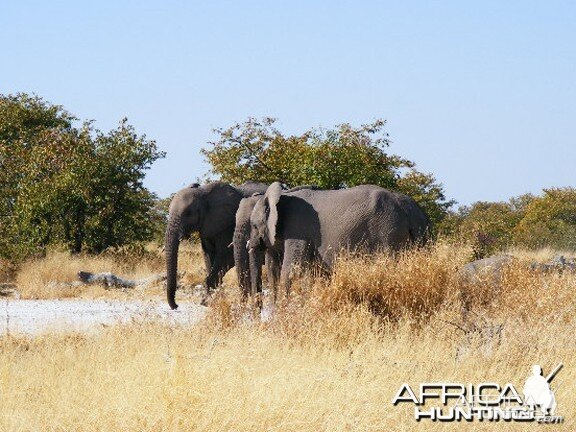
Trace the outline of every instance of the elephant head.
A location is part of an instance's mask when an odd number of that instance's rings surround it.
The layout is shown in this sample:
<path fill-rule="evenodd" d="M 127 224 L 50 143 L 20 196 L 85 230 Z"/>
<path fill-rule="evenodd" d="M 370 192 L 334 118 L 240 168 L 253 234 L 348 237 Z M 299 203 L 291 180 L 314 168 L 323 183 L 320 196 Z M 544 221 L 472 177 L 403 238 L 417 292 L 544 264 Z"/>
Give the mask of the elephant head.
<path fill-rule="evenodd" d="M 245 297 L 249 294 L 255 295 L 261 292 L 262 284 L 261 285 L 262 265 L 265 260 L 268 271 L 268 281 L 269 287 L 275 287 L 279 277 L 282 257 L 278 250 L 273 252 L 269 249 L 265 252 L 265 242 L 269 235 L 264 236 L 259 240 L 256 236 L 252 242 L 255 247 L 250 247 L 251 226 L 250 218 L 257 203 L 265 197 L 261 191 L 243 199 L 240 203 L 236 216 L 236 223 L 234 235 L 234 257 L 238 278 L 238 282 Z M 265 215 L 271 202 L 278 202 L 279 193 L 288 194 L 305 189 L 312 190 L 318 190 L 318 186 L 310 185 L 299 186 L 288 190 L 279 190 L 279 184 L 275 184 L 267 194 L 266 201 L 262 203 Z M 273 218 L 276 211 L 275 206 L 272 210 Z M 266 234 L 266 228 L 263 233 Z"/>
<path fill-rule="evenodd" d="M 282 186 L 278 181 L 269 186 L 264 195 L 255 205 L 250 218 L 251 229 L 250 244 L 251 248 L 264 248 L 274 246 L 276 242 L 278 217 L 278 210 L 277 206 L 282 193 Z"/>
<path fill-rule="evenodd" d="M 221 234 L 230 230 L 229 238 L 220 241 L 221 245 L 226 242 L 225 246 L 217 245 L 212 259 L 205 253 L 208 276 L 207 281 L 208 288 L 215 284 L 216 279 L 225 268 L 226 259 L 222 256 L 231 256 L 228 261 L 232 261 L 232 251 L 225 250 L 230 242 L 235 220 L 235 214 L 242 196 L 242 192 L 233 186 L 224 183 L 216 182 L 201 186 L 194 184 L 177 192 L 170 203 L 168 224 L 166 230 L 165 245 L 167 272 L 167 299 L 171 308 L 176 310 L 175 294 L 177 279 L 178 254 L 179 244 L 181 240 L 189 237 L 192 232 L 198 232 L 203 243 L 208 239 L 225 237 Z"/>
<path fill-rule="evenodd" d="M 279 207 L 281 195 L 288 195 L 305 190 L 314 191 L 321 190 L 317 185 L 304 185 L 292 188 L 288 190 L 283 190 L 281 184 L 277 182 L 270 185 L 263 196 L 259 197 L 254 203 L 250 219 L 250 237 L 249 246 L 250 280 L 253 294 L 260 292 L 262 284 L 262 266 L 265 260 L 268 273 L 268 283 L 273 289 L 274 299 L 276 296 L 276 291 L 283 259 L 283 245 L 278 235 Z"/>
<path fill-rule="evenodd" d="M 278 203 L 283 191 L 280 183 L 276 182 L 269 186 L 264 195 L 254 204 L 250 219 L 250 228 L 251 226 L 249 246 L 250 280 L 253 294 L 261 290 L 262 276 L 262 266 L 264 263 L 266 249 L 273 248 L 277 243 Z"/>

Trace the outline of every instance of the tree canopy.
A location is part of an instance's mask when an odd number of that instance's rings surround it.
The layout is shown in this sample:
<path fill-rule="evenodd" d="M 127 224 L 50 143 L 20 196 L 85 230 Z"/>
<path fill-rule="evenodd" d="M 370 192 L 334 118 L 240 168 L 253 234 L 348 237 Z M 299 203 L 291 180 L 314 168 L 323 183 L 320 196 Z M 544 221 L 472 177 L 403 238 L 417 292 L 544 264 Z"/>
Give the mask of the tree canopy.
<path fill-rule="evenodd" d="M 568 249 L 576 251 L 576 189 L 571 187 L 545 189 L 543 195 L 532 199 L 525 207 L 525 215 L 516 226 L 514 230 L 514 237 L 516 242 L 530 248 L 552 247 L 562 250 Z"/>
<path fill-rule="evenodd" d="M 81 122 L 61 106 L 52 104 L 37 96 L 21 93 L 14 95 L 0 95 L 0 258 L 16 261 L 44 251 L 48 246 L 57 245 L 76 253 L 81 251 L 96 252 L 153 239 L 161 241 L 170 197 L 160 200 L 142 185 L 145 173 L 157 159 L 164 157 L 154 141 L 136 132 L 126 119 L 122 119 L 116 128 L 106 133 L 95 128 L 93 122 Z M 281 182 L 290 187 L 306 184 L 314 184 L 326 189 L 349 187 L 361 184 L 374 184 L 412 196 L 423 208 L 441 233 L 472 243 L 479 258 L 514 245 L 532 248 L 545 247 L 576 250 L 576 188 L 546 189 L 540 197 L 527 194 L 502 202 L 478 202 L 455 211 L 449 210 L 453 202 L 445 197 L 444 188 L 433 175 L 418 171 L 414 162 L 389 152 L 390 141 L 382 119 L 355 128 L 346 122 L 331 129 L 311 129 L 299 135 L 285 135 L 278 130 L 272 118 L 251 119 L 215 131 L 218 138 L 202 151 L 210 165 L 212 173 L 223 181 L 239 184 L 248 181 Z"/>
<path fill-rule="evenodd" d="M 0 255 L 14 259 L 20 259 L 43 250 L 50 244 L 61 244 L 75 253 L 84 250 L 98 252 L 110 247 L 148 239 L 152 234 L 149 220 L 155 196 L 143 186 L 142 182 L 146 171 L 155 160 L 165 155 L 157 149 L 156 143 L 142 135 L 138 135 L 126 119 L 121 120 L 117 128 L 105 134 L 96 129 L 90 121 L 77 126 L 78 119 L 58 105 L 53 105 L 36 96 L 25 94 L 0 96 Z"/>
<path fill-rule="evenodd" d="M 212 168 L 212 172 L 224 181 L 235 183 L 250 181 L 272 182 L 279 181 L 290 187 L 306 184 L 313 184 L 326 189 L 350 187 L 362 184 L 374 184 L 410 195 L 423 207 L 433 222 L 441 220 L 453 202 L 446 199 L 443 187 L 431 174 L 425 174 L 416 170 L 414 161 L 387 152 L 390 142 L 389 137 L 385 130 L 385 120 L 378 120 L 355 128 L 346 122 L 332 129 L 311 129 L 300 135 L 284 135 L 275 126 L 276 119 L 266 118 L 259 120 L 250 117 L 246 122 L 214 130 L 218 137 L 203 153 Z"/>
<path fill-rule="evenodd" d="M 514 236 L 514 229 L 523 216 L 523 212 L 516 208 L 509 202 L 489 202 L 479 201 L 468 207 L 461 207 L 459 211 L 460 223 L 460 233 L 462 238 L 473 245 L 476 258 L 481 258 L 489 255 L 499 250 L 505 249 L 513 244 Z"/>
<path fill-rule="evenodd" d="M 503 202 L 477 202 L 469 206 L 463 206 L 456 212 L 450 212 L 443 222 L 441 230 L 443 234 L 460 238 L 472 244 L 477 257 L 483 257 L 512 246 L 517 246 L 533 249 L 545 247 L 562 250 L 576 250 L 576 189 L 571 187 L 545 189 L 541 195 L 524 194 Z"/>

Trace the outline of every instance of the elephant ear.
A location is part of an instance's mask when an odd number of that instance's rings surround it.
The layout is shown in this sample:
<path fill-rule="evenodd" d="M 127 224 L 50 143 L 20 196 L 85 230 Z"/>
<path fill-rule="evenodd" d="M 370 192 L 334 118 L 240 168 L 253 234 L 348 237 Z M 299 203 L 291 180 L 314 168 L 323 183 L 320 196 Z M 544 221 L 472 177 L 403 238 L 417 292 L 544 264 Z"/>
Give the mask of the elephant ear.
<path fill-rule="evenodd" d="M 264 196 L 265 204 L 267 208 L 267 222 L 266 220 L 268 234 L 270 243 L 273 245 L 275 244 L 276 234 L 276 229 L 278 221 L 278 207 L 277 207 L 282 191 L 282 187 L 279 182 L 275 182 L 269 186 Z"/>

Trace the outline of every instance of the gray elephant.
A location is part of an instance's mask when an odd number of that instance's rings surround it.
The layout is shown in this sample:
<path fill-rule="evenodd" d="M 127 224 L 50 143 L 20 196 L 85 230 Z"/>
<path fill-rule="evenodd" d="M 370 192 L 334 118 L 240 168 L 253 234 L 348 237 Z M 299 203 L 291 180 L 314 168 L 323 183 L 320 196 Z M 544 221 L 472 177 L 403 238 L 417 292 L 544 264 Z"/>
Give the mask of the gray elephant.
<path fill-rule="evenodd" d="M 281 258 L 272 250 L 265 251 L 261 249 L 249 249 L 250 229 L 250 216 L 256 203 L 262 198 L 263 194 L 255 194 L 254 196 L 243 198 L 240 203 L 236 216 L 236 222 L 233 239 L 234 255 L 234 261 L 237 273 L 239 285 L 245 298 L 250 294 L 255 295 L 261 292 L 261 284 L 262 270 L 261 265 L 264 261 L 267 268 L 268 278 L 268 285 L 275 286 L 280 275 Z M 256 278 L 253 285 L 251 281 L 252 276 Z M 256 267 L 256 262 L 260 263 L 260 267 Z"/>
<path fill-rule="evenodd" d="M 194 232 L 198 232 L 202 247 L 207 274 L 205 284 L 208 290 L 215 288 L 221 281 L 226 272 L 234 265 L 233 250 L 229 246 L 232 241 L 235 223 L 235 215 L 240 203 L 241 199 L 266 190 L 267 184 L 249 182 L 237 187 L 226 183 L 215 182 L 204 185 L 194 184 L 177 192 L 170 203 L 169 212 L 169 219 L 166 231 L 165 245 L 167 272 L 167 299 L 171 308 L 176 310 L 175 296 L 177 273 L 178 250 L 180 240 L 187 238 Z"/>
<path fill-rule="evenodd" d="M 250 219 L 251 230 L 250 237 L 251 249 L 271 251 L 282 257 L 281 276 L 281 283 L 288 292 L 290 284 L 291 273 L 296 266 L 309 267 L 311 263 L 318 263 L 326 272 L 331 270 L 336 256 L 342 249 L 372 252 L 383 250 L 397 251 L 411 244 L 425 242 L 429 228 L 429 219 L 415 201 L 410 197 L 372 185 L 365 185 L 339 190 L 302 190 L 283 195 L 280 183 L 274 183 L 268 187 L 265 194 L 254 206 Z M 252 283 L 259 284 L 258 273 L 252 272 L 253 276 Z M 261 262 L 256 262 L 255 268 L 261 267 Z"/>
<path fill-rule="evenodd" d="M 240 202 L 238 210 L 236 214 L 236 222 L 233 240 L 234 252 L 234 260 L 238 278 L 238 282 L 245 297 L 249 294 L 255 295 L 261 292 L 262 266 L 262 262 L 265 262 L 268 276 L 268 285 L 275 294 L 275 289 L 280 277 L 280 269 L 282 258 L 278 251 L 271 249 L 266 250 L 255 248 L 249 248 L 250 230 L 250 217 L 255 205 L 262 197 L 263 193 L 257 193 L 250 197 L 244 198 Z M 313 185 L 305 185 L 286 190 L 281 193 L 289 194 L 304 189 L 318 190 L 319 188 Z"/>

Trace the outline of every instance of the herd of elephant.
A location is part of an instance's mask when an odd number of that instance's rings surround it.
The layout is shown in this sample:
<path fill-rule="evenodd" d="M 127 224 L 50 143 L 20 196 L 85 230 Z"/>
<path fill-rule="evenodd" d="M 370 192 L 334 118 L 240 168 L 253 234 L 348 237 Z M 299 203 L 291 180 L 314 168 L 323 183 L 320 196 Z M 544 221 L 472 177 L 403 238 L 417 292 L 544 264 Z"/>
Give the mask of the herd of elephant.
<path fill-rule="evenodd" d="M 180 241 L 197 232 L 200 239 L 207 272 L 206 285 L 209 292 L 219 285 L 227 271 L 235 265 L 239 284 L 245 296 L 254 295 L 262 291 L 262 265 L 266 265 L 269 285 L 275 302 L 279 286 L 288 292 L 295 269 L 314 266 L 328 272 L 332 269 L 336 256 L 343 250 L 370 252 L 389 250 L 397 251 L 407 246 L 425 242 L 430 225 L 428 217 L 411 197 L 372 185 L 362 185 L 345 189 L 323 190 L 313 186 L 303 186 L 286 190 L 277 182 L 270 185 L 251 182 L 236 186 L 220 182 L 214 182 L 203 185 L 193 184 L 177 192 L 170 204 L 165 247 L 167 271 L 167 296 L 170 307 L 176 310 L 175 294 L 177 283 L 178 251 Z"/>

